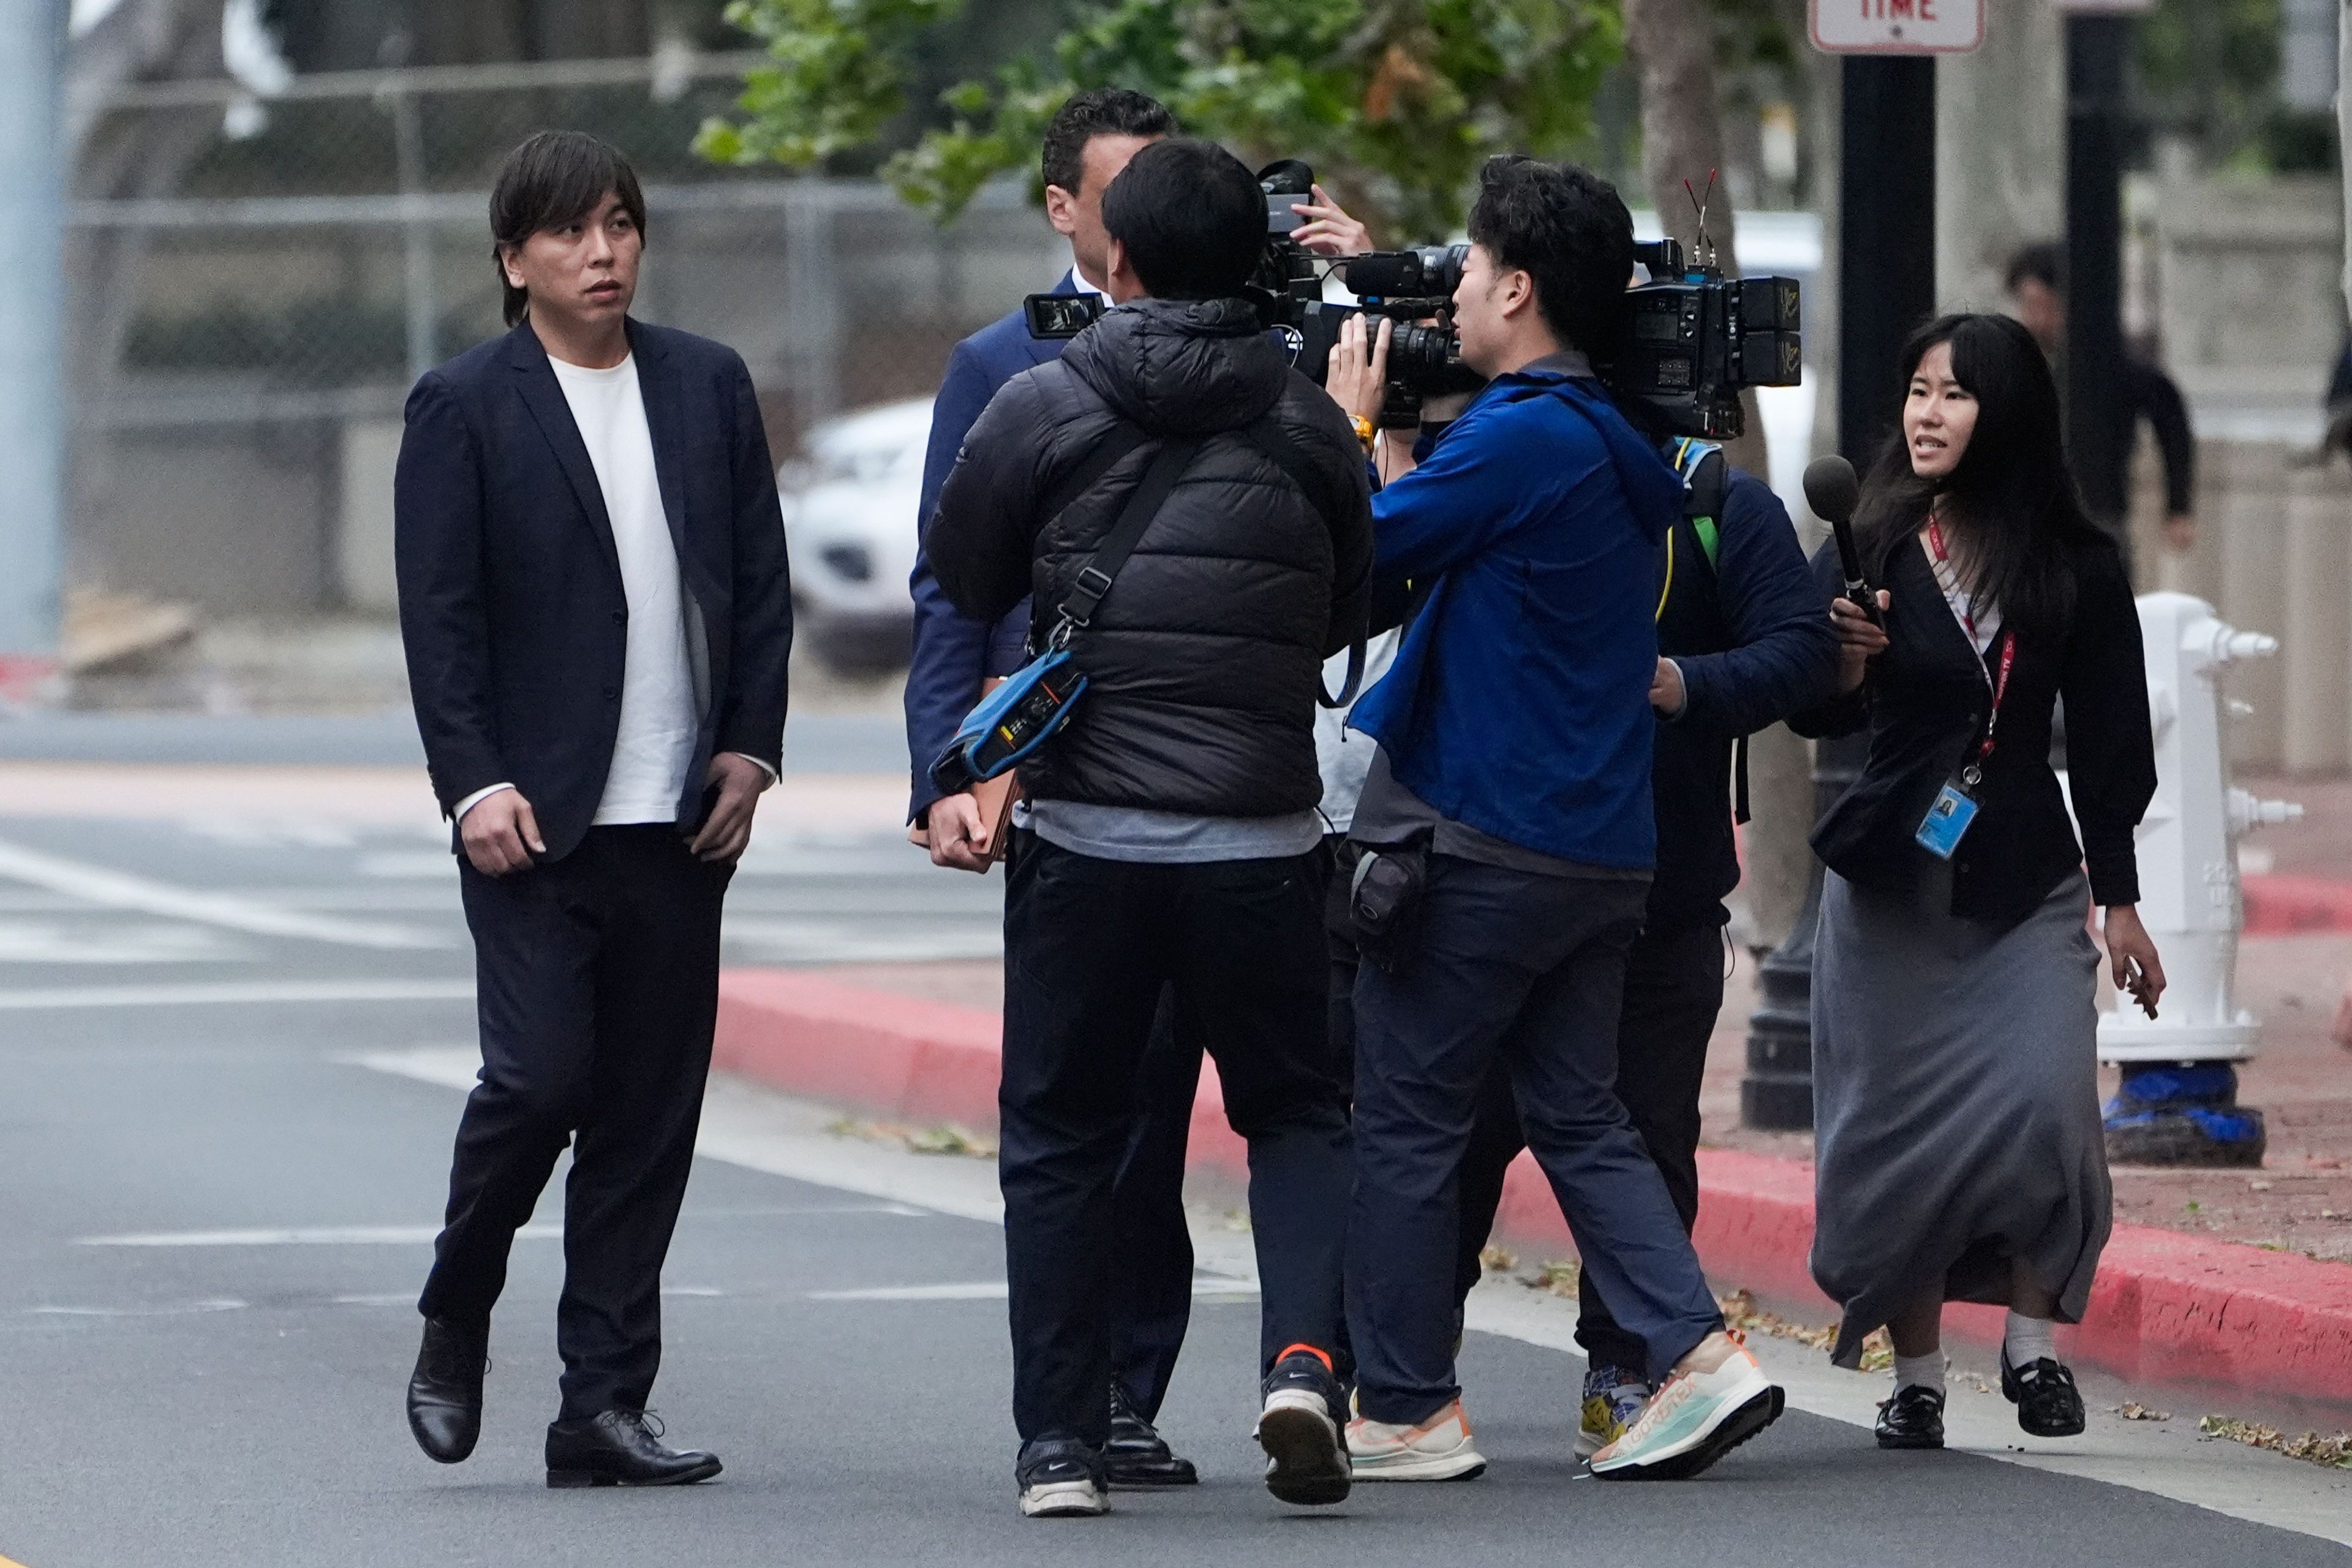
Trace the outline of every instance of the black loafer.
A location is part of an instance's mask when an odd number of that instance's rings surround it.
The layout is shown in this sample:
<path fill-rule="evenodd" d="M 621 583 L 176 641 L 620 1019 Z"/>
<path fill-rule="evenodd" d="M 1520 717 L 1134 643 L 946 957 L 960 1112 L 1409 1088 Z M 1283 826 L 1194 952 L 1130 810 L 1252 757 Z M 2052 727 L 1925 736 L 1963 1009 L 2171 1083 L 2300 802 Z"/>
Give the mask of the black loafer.
<path fill-rule="evenodd" d="M 480 1430 L 484 1375 L 488 1366 L 488 1324 L 469 1325 L 444 1317 L 425 1320 L 420 1351 L 406 1396 L 407 1417 L 414 1437 L 422 1450 L 437 1463 L 453 1464 L 465 1460 L 475 1448 Z"/>
<path fill-rule="evenodd" d="M 1122 1387 L 1115 1379 L 1111 1387 L 1111 1420 L 1109 1439 L 1102 1453 L 1104 1473 L 1109 1485 L 1116 1488 L 1152 1488 L 1196 1484 L 1198 1478 L 1194 1463 L 1173 1454 L 1168 1443 L 1150 1422 L 1136 1412 Z"/>
<path fill-rule="evenodd" d="M 591 1418 L 552 1423 L 548 1429 L 545 1449 L 548 1487 L 560 1489 L 609 1486 L 661 1486 L 692 1484 L 719 1475 L 723 1468 L 717 1457 L 706 1452 L 671 1450 L 658 1441 L 663 1430 L 648 1411 L 614 1408 Z"/>
<path fill-rule="evenodd" d="M 2001 1386 L 2004 1396 L 2018 1406 L 2019 1426 L 2029 1435 L 2044 1437 L 2061 1437 L 2079 1435 L 2086 1429 L 2085 1408 L 2070 1370 L 2055 1360 L 2040 1357 L 2023 1368 L 2012 1367 L 2004 1350 L 2000 1357 Z"/>
<path fill-rule="evenodd" d="M 1877 1444 L 1884 1449 L 1941 1449 L 1945 1445 L 1943 1416 L 1947 1398 L 1943 1390 L 1908 1384 L 1879 1405 L 1874 1429 Z"/>

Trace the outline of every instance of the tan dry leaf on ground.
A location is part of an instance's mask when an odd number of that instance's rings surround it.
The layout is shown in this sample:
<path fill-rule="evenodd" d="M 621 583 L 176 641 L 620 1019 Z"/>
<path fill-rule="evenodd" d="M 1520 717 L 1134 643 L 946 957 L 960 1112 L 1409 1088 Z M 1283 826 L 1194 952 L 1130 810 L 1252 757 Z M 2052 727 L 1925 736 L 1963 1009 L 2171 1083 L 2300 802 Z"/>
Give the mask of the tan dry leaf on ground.
<path fill-rule="evenodd" d="M 1579 1291 L 1580 1264 L 1574 1260 L 1548 1260 L 1538 1267 L 1534 1274 L 1521 1278 L 1521 1283 L 1531 1289 L 1548 1290 L 1556 1295 L 1575 1299 Z"/>
<path fill-rule="evenodd" d="M 1509 1271 L 1517 1266 L 1517 1256 L 1502 1247 L 1490 1244 L 1482 1249 L 1479 1259 L 1483 1269 L 1496 1271 Z"/>
<path fill-rule="evenodd" d="M 921 1129 L 898 1123 L 842 1117 L 827 1124 L 826 1131 L 835 1136 L 857 1138 L 870 1142 L 896 1143 L 913 1152 L 993 1160 L 998 1153 L 996 1142 L 953 1124 L 938 1124 Z"/>
<path fill-rule="evenodd" d="M 2164 1422 L 2171 1419 L 2171 1413 L 2154 1410 L 2139 1403 L 2127 1401 L 2116 1408 L 2116 1412 L 2124 1420 L 2136 1421 Z"/>
<path fill-rule="evenodd" d="M 2324 1467 L 2352 1469 L 2352 1433 L 2339 1433 L 2328 1437 L 2311 1431 L 2295 1437 L 2288 1437 L 2274 1428 L 2218 1415 L 2208 1415 L 2200 1419 L 2198 1429 L 2205 1437 L 2227 1439 Z"/>

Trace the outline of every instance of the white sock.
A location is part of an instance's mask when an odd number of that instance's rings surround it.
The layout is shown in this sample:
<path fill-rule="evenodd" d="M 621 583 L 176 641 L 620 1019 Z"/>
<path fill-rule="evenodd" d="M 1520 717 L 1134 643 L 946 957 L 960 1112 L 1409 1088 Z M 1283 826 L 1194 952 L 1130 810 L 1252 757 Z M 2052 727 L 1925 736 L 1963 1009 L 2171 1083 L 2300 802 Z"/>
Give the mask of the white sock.
<path fill-rule="evenodd" d="M 2022 1369 L 2040 1358 L 2056 1361 L 2053 1324 L 2050 1320 L 2027 1317 L 2012 1310 L 2007 1313 L 2004 1336 L 2004 1348 L 2011 1366 Z"/>
<path fill-rule="evenodd" d="M 1919 1357 L 1906 1357 L 1897 1353 L 1894 1359 L 1895 1386 L 1898 1392 L 1905 1387 L 1916 1385 L 1941 1393 L 1945 1385 L 1945 1359 L 1939 1349 Z"/>

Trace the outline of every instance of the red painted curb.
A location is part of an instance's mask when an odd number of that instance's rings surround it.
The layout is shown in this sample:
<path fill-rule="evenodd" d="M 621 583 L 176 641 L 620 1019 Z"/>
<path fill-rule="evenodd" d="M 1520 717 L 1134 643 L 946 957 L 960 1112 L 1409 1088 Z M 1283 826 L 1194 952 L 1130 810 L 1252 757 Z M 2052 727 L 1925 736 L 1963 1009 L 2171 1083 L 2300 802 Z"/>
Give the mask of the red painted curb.
<path fill-rule="evenodd" d="M 2297 1401 L 2352 1404 L 2352 1267 L 2144 1226 L 2118 1226 L 2105 1251 L 2084 1322 L 2072 1331 L 2071 1356 L 2127 1378 L 2229 1388 Z M 859 988 L 793 971 L 742 969 L 722 973 L 714 1065 L 787 1091 L 893 1118 L 992 1125 L 1001 1058 L 999 1016 L 988 1011 Z M 1812 1237 L 1812 1167 L 1799 1162 L 1713 1149 L 1700 1153 L 1703 1200 L 1695 1241 L 1713 1278 L 1827 1320 L 1835 1310 L 1811 1282 L 1807 1259 Z M 1507 1180 L 1496 1231 L 1518 1247 L 1573 1249 L 1562 1215 L 1538 1170 L 1523 1155 Z M 1213 1065 L 1205 1065 L 1192 1125 L 1191 1165 L 1238 1184 L 1246 1178 L 1246 1149 L 1225 1121 Z M 1980 1344 L 1998 1339 L 2002 1317 L 1996 1308 L 1957 1308 L 1947 1327 Z"/>
<path fill-rule="evenodd" d="M 2244 917 L 2242 934 L 2252 936 L 2288 934 L 2352 930 L 2352 883 L 2317 877 L 2288 874 L 2242 875 Z"/>

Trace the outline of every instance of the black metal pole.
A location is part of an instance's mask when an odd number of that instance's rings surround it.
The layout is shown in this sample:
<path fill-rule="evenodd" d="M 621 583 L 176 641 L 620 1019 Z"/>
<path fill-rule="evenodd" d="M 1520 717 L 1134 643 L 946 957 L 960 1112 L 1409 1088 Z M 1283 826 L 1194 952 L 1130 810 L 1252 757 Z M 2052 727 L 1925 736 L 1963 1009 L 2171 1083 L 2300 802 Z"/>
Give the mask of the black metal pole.
<path fill-rule="evenodd" d="M 1936 301 L 1935 63 L 1932 57 L 1848 56 L 1843 62 L 1840 230 L 1839 448 L 1863 468 L 1898 423 L 1903 394 L 1897 360 L 1904 339 L 1934 310 Z M 1788 940 L 1759 966 L 1760 1005 L 1751 1017 L 1741 1101 L 1743 1123 L 1765 1131 L 1802 1131 L 1812 1126 L 1811 980 L 1823 875 L 1815 862 L 1806 900 Z M 1854 737 L 1817 744 L 1813 776 L 1817 820 L 1858 774 L 1867 742 Z"/>
<path fill-rule="evenodd" d="M 2074 15 L 2066 19 L 2067 126 L 2065 218 L 2068 267 L 2064 369 L 2069 455 L 2083 498 L 2094 520 L 2122 536 L 2127 507 L 2126 476 L 2133 421 L 2124 397 L 2122 311 L 2121 186 L 2126 64 L 2132 19 L 2121 15 Z"/>

